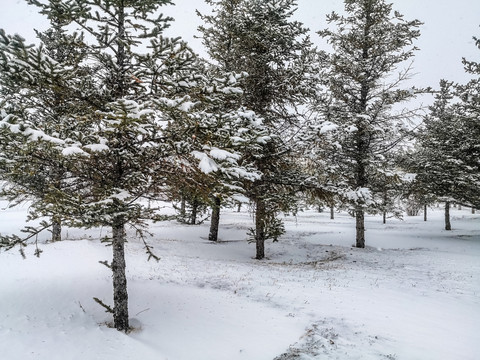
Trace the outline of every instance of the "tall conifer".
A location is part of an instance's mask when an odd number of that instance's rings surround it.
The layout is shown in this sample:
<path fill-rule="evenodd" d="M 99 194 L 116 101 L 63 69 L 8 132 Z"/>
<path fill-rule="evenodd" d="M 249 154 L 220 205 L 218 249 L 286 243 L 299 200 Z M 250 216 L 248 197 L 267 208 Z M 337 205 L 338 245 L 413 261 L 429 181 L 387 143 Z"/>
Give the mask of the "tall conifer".
<path fill-rule="evenodd" d="M 40 145 L 54 150 L 56 157 L 44 156 L 51 161 L 64 163 L 66 176 L 43 205 L 55 204 L 55 209 L 69 220 L 68 225 L 81 227 L 106 226 L 111 228 L 112 262 L 108 266 L 112 269 L 114 306 L 112 310 L 115 328 L 122 331 L 129 329 L 125 250 L 127 224 L 141 231 L 146 220 L 155 216 L 155 210 L 145 205 L 142 198 L 168 192 L 174 182 L 200 171 L 207 175 L 220 171 L 233 178 L 256 178 L 256 171 L 240 164 L 236 148 L 242 148 L 262 134 L 261 124 L 245 110 L 219 113 L 212 110 L 231 95 L 239 93 L 234 75 L 222 78 L 211 74 L 186 44 L 179 39 L 166 38 L 161 34 L 171 20 L 159 14 L 160 8 L 171 1 L 87 0 L 66 1 L 56 0 L 45 1 L 28 0 L 60 26 L 41 36 L 45 46 L 28 47 L 20 37 L 1 34 L 0 56 L 7 71 L 2 74 L 2 86 L 10 89 L 12 95 L 2 103 L 0 126 L 4 139 L 20 138 L 15 142 L 5 142 L 19 147 L 30 157 L 29 148 L 37 149 Z M 54 102 L 39 103 L 43 90 L 58 90 L 58 96 L 73 94 L 74 102 L 69 97 L 61 116 L 53 119 L 41 115 L 42 111 L 55 111 Z M 76 47 L 81 55 L 80 62 L 64 63 L 61 59 Z M 0 246 L 8 248 L 25 241 L 17 237 L 4 237 Z M 22 109 L 21 95 L 32 93 L 32 108 Z M 18 165 L 17 159 L 6 163 L 5 174 Z M 145 242 L 148 258 L 156 256 Z M 22 82 L 15 82 L 15 77 L 28 79 Z M 18 96 L 14 96 L 13 86 L 17 86 Z"/>
<path fill-rule="evenodd" d="M 370 208 L 381 205 L 384 191 L 382 185 L 377 191 L 374 180 L 389 174 L 394 175 L 391 180 L 395 178 L 395 166 L 389 153 L 402 139 L 401 130 L 405 126 L 404 122 L 414 115 L 410 110 L 402 110 L 399 106 L 415 96 L 415 90 L 402 87 L 404 81 L 408 79 L 410 67 L 409 63 L 416 49 L 412 42 L 421 35 L 418 28 L 421 24 L 418 20 L 408 21 L 398 12 L 392 10 L 392 5 L 382 0 L 345 0 L 345 16 L 334 13 L 327 16 L 327 22 L 333 27 L 319 32 L 333 48 L 332 52 L 326 56 L 324 64 L 326 70 L 321 80 L 325 80 L 325 92 L 321 92 L 319 107 L 320 133 L 333 131 L 332 140 L 322 152 L 326 154 L 326 165 L 333 176 L 333 186 L 345 202 L 349 203 L 356 216 L 356 247 L 365 248 L 365 233 L 364 214 Z"/>
<path fill-rule="evenodd" d="M 283 225 L 277 217 L 278 212 L 292 204 L 285 184 L 291 184 L 292 163 L 289 158 L 291 147 L 287 140 L 297 122 L 296 106 L 302 103 L 305 94 L 311 47 L 306 28 L 300 23 L 291 19 L 296 9 L 296 0 L 270 0 L 266 1 L 254 0 L 205 0 L 212 8 L 212 15 L 200 15 L 206 24 L 200 27 L 203 37 L 203 42 L 212 60 L 224 71 L 233 71 L 247 74 L 242 86 L 244 93 L 240 100 L 242 105 L 253 111 L 262 118 L 270 135 L 261 139 L 259 151 L 246 150 L 242 157 L 252 162 L 262 177 L 246 184 L 248 196 L 255 205 L 255 226 L 252 231 L 256 244 L 256 258 L 261 259 L 265 257 L 264 243 L 268 238 L 276 240 L 283 232 Z"/>

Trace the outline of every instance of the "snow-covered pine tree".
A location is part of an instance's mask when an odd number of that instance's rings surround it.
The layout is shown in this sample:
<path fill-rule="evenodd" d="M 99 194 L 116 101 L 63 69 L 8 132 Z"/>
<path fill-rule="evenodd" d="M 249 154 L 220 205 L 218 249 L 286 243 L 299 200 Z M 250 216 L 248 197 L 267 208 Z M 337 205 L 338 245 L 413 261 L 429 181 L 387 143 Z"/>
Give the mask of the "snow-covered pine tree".
<path fill-rule="evenodd" d="M 418 138 L 418 147 L 413 159 L 411 167 L 417 175 L 415 180 L 416 186 L 425 189 L 427 193 L 443 199 L 448 203 L 454 201 L 466 206 L 477 207 L 480 203 L 479 187 L 480 179 L 480 167 L 478 160 L 480 153 L 480 124 L 479 120 L 480 112 L 480 82 L 478 76 L 480 72 L 480 64 L 463 59 L 463 63 L 467 72 L 475 77 L 465 85 L 455 84 L 445 80 L 441 80 L 439 89 L 435 97 L 435 101 L 429 109 L 429 113 L 424 119 L 424 127 Z M 476 46 L 480 46 L 479 40 L 475 38 Z M 446 228 L 450 227 L 447 221 Z"/>
<path fill-rule="evenodd" d="M 82 0 L 71 2 L 53 0 L 46 2 L 33 0 L 28 2 L 38 6 L 42 14 L 52 18 L 61 18 L 62 25 L 77 26 L 89 39 L 90 43 L 84 42 L 83 46 L 89 63 L 97 69 L 92 75 L 96 88 L 97 105 L 86 114 L 71 112 L 72 126 L 82 132 L 72 139 L 69 134 L 57 133 L 53 142 L 62 145 L 61 153 L 68 161 L 68 168 L 72 175 L 69 180 L 69 192 L 58 193 L 57 198 L 64 209 L 63 213 L 68 214 L 81 226 L 104 225 L 112 228 L 112 238 L 113 260 L 110 266 L 112 270 L 114 299 L 113 314 L 115 328 L 122 331 L 129 330 L 127 281 L 125 271 L 126 267 L 124 249 L 126 238 L 125 225 L 130 224 L 138 226 L 146 215 L 145 209 L 137 200 L 151 191 L 160 164 L 165 161 L 164 147 L 159 144 L 161 124 L 164 120 L 161 111 L 176 106 L 169 104 L 181 78 L 179 71 L 193 62 L 193 56 L 186 47 L 178 42 L 160 37 L 161 32 L 167 25 L 167 20 L 155 14 L 161 5 L 170 1 L 122 1 Z M 134 51 L 151 39 L 150 51 Z M 43 134 L 47 124 L 33 124 L 35 129 Z M 17 120 L 20 128 L 25 128 L 26 118 L 19 116 Z M 166 91 L 156 92 L 158 86 L 166 86 Z M 79 91 L 83 91 L 82 87 L 73 87 Z M 154 103 L 153 94 L 159 104 Z"/>
<path fill-rule="evenodd" d="M 244 75 L 231 72 L 222 71 L 218 68 L 202 62 L 204 68 L 201 72 L 204 76 L 196 78 L 196 88 L 203 89 L 195 98 L 195 111 L 189 115 L 192 126 L 185 128 L 185 124 L 178 122 L 170 127 L 168 132 L 179 133 L 193 140 L 190 144 L 188 164 L 198 162 L 198 167 L 183 167 L 183 172 L 188 172 L 188 176 L 178 176 L 176 181 L 170 182 L 170 195 L 186 205 L 180 205 L 180 215 L 187 222 L 194 224 L 193 220 L 195 207 L 203 211 L 207 205 L 212 207 L 212 218 L 209 239 L 213 241 L 217 240 L 221 204 L 228 202 L 230 198 L 243 192 L 241 185 L 243 181 L 253 181 L 259 178 L 258 172 L 252 164 L 241 157 L 246 151 L 255 152 L 260 148 L 259 139 L 263 139 L 266 135 L 266 131 L 262 121 L 254 112 L 247 110 L 238 102 L 243 93 L 240 87 Z"/>
<path fill-rule="evenodd" d="M 101 225 L 112 228 L 111 240 L 113 253 L 112 269 L 114 297 L 113 315 L 115 328 L 122 331 L 129 330 L 125 255 L 126 229 L 127 223 L 140 230 L 145 220 L 153 216 L 155 212 L 140 201 L 145 196 L 168 191 L 170 183 L 178 178 L 185 168 L 189 170 L 198 167 L 205 173 L 223 171 L 234 176 L 248 177 L 252 175 L 246 167 L 238 165 L 239 156 L 232 151 L 218 148 L 208 141 L 212 133 L 228 134 L 232 123 L 244 129 L 244 135 L 229 140 L 232 145 L 241 144 L 250 134 L 250 129 L 258 127 L 257 120 L 244 110 L 222 115 L 228 117 L 222 130 L 207 110 L 216 94 L 237 93 L 235 78 L 227 77 L 220 85 L 211 83 L 212 78 L 203 74 L 203 65 L 183 41 L 163 37 L 162 32 L 169 22 L 158 13 L 160 6 L 171 1 L 80 0 L 72 2 L 53 0 L 46 2 L 31 0 L 49 18 L 60 17 L 65 29 L 80 28 L 80 35 L 72 34 L 73 38 L 89 39 L 82 42 L 82 51 L 87 57 L 86 66 L 93 67 L 95 71 L 81 77 L 66 90 L 84 92 L 81 81 L 88 81 L 94 84 L 94 93 L 88 111 L 78 112 L 72 109 L 62 124 L 72 126 L 71 132 L 59 133 L 49 136 L 45 130 L 51 123 L 33 123 L 28 117 L 9 113 L 9 108 L 4 106 L 2 124 L 5 131 L 24 135 L 28 144 L 39 138 L 57 148 L 65 159 L 69 174 L 68 189 L 54 194 L 59 208 L 72 219 L 73 224 L 82 227 Z M 42 67 L 53 63 L 42 53 L 37 56 L 48 60 L 38 62 Z M 145 242 L 148 257 L 156 257 Z"/>
<path fill-rule="evenodd" d="M 460 192 L 459 185 L 462 180 L 456 156 L 459 132 L 459 122 L 453 102 L 454 96 L 454 84 L 445 80 L 441 80 L 439 90 L 435 96 L 435 101 L 429 108 L 429 114 L 425 116 L 421 129 L 418 133 L 415 153 L 407 161 L 409 170 L 416 175 L 412 186 L 414 193 L 424 197 L 434 196 L 446 201 L 446 213 L 447 215 L 450 201 Z M 449 216 L 446 215 L 446 229 L 451 230 Z"/>
<path fill-rule="evenodd" d="M 1 130 L 2 140 L 0 147 L 5 159 L 3 178 L 6 181 L 1 193 L 10 201 L 12 207 L 26 199 L 32 202 L 29 208 L 29 220 L 47 216 L 52 220 L 43 223 L 39 230 L 29 226 L 25 229 L 29 236 L 35 236 L 40 229 L 52 226 L 52 241 L 61 240 L 61 223 L 64 216 L 58 206 L 58 193 L 63 191 L 67 185 L 65 181 L 69 174 L 57 140 L 49 141 L 57 137 L 74 139 L 80 130 L 73 125 L 72 113 L 80 116 L 90 108 L 89 102 L 94 101 L 88 74 L 91 69 L 80 64 L 84 59 L 81 37 L 67 35 L 61 28 L 60 19 L 54 18 L 50 29 L 43 33 L 37 33 L 41 43 L 40 47 L 27 46 L 22 38 L 18 36 L 10 37 L 0 30 L 0 95 L 2 99 L 3 125 Z M 23 131 L 15 131 L 17 118 L 21 118 Z M 20 241 L 18 237 L 13 237 L 14 243 Z M 34 128 L 42 128 L 42 132 L 35 131 Z"/>
<path fill-rule="evenodd" d="M 256 259 L 265 258 L 265 240 L 270 238 L 276 240 L 283 232 L 283 226 L 277 215 L 278 211 L 294 204 L 286 185 L 298 182 L 292 175 L 292 162 L 288 155 L 291 150 L 288 140 L 293 131 L 292 126 L 298 121 L 294 109 L 301 104 L 305 89 L 307 62 L 310 58 L 311 43 L 302 24 L 291 19 L 296 7 L 296 1 L 292 0 L 205 0 L 212 8 L 211 15 L 200 15 L 206 25 L 200 27 L 204 44 L 211 58 L 221 70 L 248 74 L 242 84 L 243 94 L 240 103 L 262 117 L 270 135 L 261 138 L 259 151 L 246 150 L 242 157 L 245 161 L 253 163 L 262 177 L 245 185 L 248 196 L 255 205 L 255 227 L 252 231 L 256 244 Z"/>
<path fill-rule="evenodd" d="M 458 200 L 469 205 L 474 209 L 480 208 L 480 103 L 480 63 L 464 59 L 462 60 L 465 70 L 473 78 L 465 85 L 456 84 L 456 95 L 460 100 L 458 107 L 458 115 L 461 121 L 461 127 L 460 131 L 462 135 L 458 144 L 459 152 L 459 162 L 463 165 L 462 170 L 462 176 L 465 180 L 465 185 L 461 196 Z M 476 46 L 480 51 L 480 38 L 473 37 Z"/>
<path fill-rule="evenodd" d="M 324 164 L 332 169 L 326 172 L 334 174 L 333 187 L 340 196 L 349 204 L 356 217 L 356 247 L 365 248 L 365 237 L 364 214 L 370 208 L 382 204 L 383 190 L 378 195 L 372 180 L 378 178 L 379 170 L 382 176 L 396 173 L 389 154 L 401 140 L 399 132 L 404 126 L 404 121 L 413 115 L 410 110 L 403 110 L 398 106 L 415 96 L 414 90 L 401 88 L 403 81 L 408 78 L 410 68 L 408 62 L 416 49 L 411 43 L 420 35 L 418 28 L 421 24 L 418 20 L 408 21 L 383 0 L 345 0 L 346 16 L 333 13 L 327 16 L 327 22 L 336 26 L 319 32 L 333 48 L 333 52 L 324 58 L 325 71 L 322 75 L 324 89 L 317 100 L 316 110 L 319 114 L 320 124 L 316 125 L 319 133 L 331 133 L 332 142 L 318 152 L 327 160 Z"/>

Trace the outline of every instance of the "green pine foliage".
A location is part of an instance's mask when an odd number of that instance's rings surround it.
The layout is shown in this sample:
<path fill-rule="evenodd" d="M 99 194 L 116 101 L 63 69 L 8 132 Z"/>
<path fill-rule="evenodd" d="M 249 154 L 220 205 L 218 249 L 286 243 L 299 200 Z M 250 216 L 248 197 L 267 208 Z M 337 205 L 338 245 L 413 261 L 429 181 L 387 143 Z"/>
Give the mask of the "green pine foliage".
<path fill-rule="evenodd" d="M 38 33 L 39 37 L 45 40 L 39 47 L 28 46 L 20 36 L 8 36 L 0 29 L 0 96 L 2 100 L 2 112 L 0 132 L 2 137 L 0 150 L 5 158 L 2 177 L 6 182 L 2 189 L 2 194 L 14 205 L 26 200 L 31 200 L 29 219 L 49 216 L 52 229 L 52 241 L 61 239 L 61 222 L 68 219 L 58 206 L 57 196 L 68 188 L 66 182 L 70 175 L 61 152 L 64 144 L 77 138 L 80 128 L 73 131 L 74 118 L 72 114 L 79 116 L 86 113 L 91 106 L 90 102 L 94 101 L 91 89 L 93 85 L 89 79 L 89 69 L 80 65 L 86 56 L 82 51 L 82 40 L 78 37 L 70 37 L 63 32 L 58 23 L 52 23 L 52 28 L 44 33 Z"/>
<path fill-rule="evenodd" d="M 327 22 L 333 26 L 318 33 L 332 45 L 333 51 L 321 58 L 324 70 L 320 79 L 320 86 L 314 107 L 319 117 L 312 128 L 318 135 L 314 149 L 322 166 L 320 177 L 331 174 L 331 178 L 326 180 L 330 188 L 339 195 L 343 202 L 349 204 L 357 219 L 356 247 L 365 247 L 364 224 L 364 211 L 377 211 L 386 205 L 385 193 L 396 187 L 401 175 L 397 172 L 392 152 L 403 139 L 406 122 L 415 114 L 411 110 L 398 108 L 415 96 L 415 89 L 402 88 L 402 83 L 409 77 L 409 63 L 416 49 L 412 42 L 421 35 L 418 28 L 421 24 L 418 20 L 408 21 L 383 0 L 365 0 L 357 1 L 345 0 L 345 16 L 334 13 L 327 16 Z"/>
<path fill-rule="evenodd" d="M 297 172 L 289 155 L 292 151 L 289 141 L 293 138 L 294 128 L 298 122 L 298 113 L 295 108 L 305 102 L 304 98 L 310 88 L 307 84 L 312 51 L 306 28 L 301 23 L 291 20 L 296 7 L 296 2 L 289 0 L 273 0 L 269 1 L 249 0 L 228 1 L 224 0 L 205 0 L 212 8 L 211 15 L 200 15 L 205 23 L 200 29 L 204 44 L 211 58 L 220 71 L 231 71 L 247 74 L 241 85 L 243 96 L 239 99 L 241 104 L 261 117 L 268 133 L 258 143 L 261 147 L 256 149 L 246 149 L 242 156 L 245 161 L 252 164 L 262 176 L 258 179 L 245 183 L 246 194 L 255 205 L 256 223 L 255 228 L 251 230 L 257 244 L 257 260 L 264 257 L 264 243 L 268 238 L 277 239 L 283 232 L 283 226 L 277 218 L 279 211 L 284 210 L 293 205 L 291 185 L 299 183 L 296 178 Z"/>
<path fill-rule="evenodd" d="M 479 121 L 480 109 L 479 102 L 480 86 L 479 77 L 479 63 L 463 60 L 467 72 L 474 77 L 465 86 L 444 80 L 440 81 L 440 87 L 435 97 L 435 101 L 424 121 L 424 128 L 418 139 L 418 147 L 414 157 L 412 167 L 417 175 L 415 183 L 428 194 L 477 208 L 480 204 L 480 165 L 478 160 L 480 153 L 480 125 Z M 480 46 L 479 40 L 475 38 L 476 46 Z"/>
<path fill-rule="evenodd" d="M 37 47 L 24 45 L 23 38 L 1 34 L 2 95 L 2 111 L 1 128 L 4 147 L 2 151 L 2 179 L 7 181 L 13 195 L 18 197 L 20 189 L 25 189 L 25 196 L 38 202 L 39 216 L 46 215 L 47 210 L 67 221 L 68 225 L 81 227 L 102 226 L 111 228 L 110 242 L 113 251 L 114 325 L 117 330 L 128 331 L 128 296 L 126 284 L 124 251 L 127 225 L 134 227 L 141 236 L 147 220 L 158 218 L 154 209 L 146 205 L 145 199 L 155 196 L 168 197 L 172 187 L 188 183 L 202 185 L 193 189 L 202 196 L 214 183 L 226 187 L 241 180 L 258 178 L 257 170 L 246 162 L 240 163 L 239 149 L 254 148 L 264 133 L 262 124 L 253 113 L 239 106 L 223 111 L 231 99 L 242 92 L 236 85 L 240 75 L 212 72 L 183 41 L 161 36 L 170 20 L 159 14 L 160 7 L 171 1 L 123 1 L 90 0 L 41 2 L 31 0 L 53 23 L 52 29 L 38 36 L 43 43 Z M 25 241 L 16 236 L 3 238 L 1 247 L 8 247 Z M 19 149 L 21 156 L 8 161 L 8 154 Z M 157 258 L 149 245 L 144 243 L 149 258 Z M 27 94 L 31 102 L 27 108 L 21 100 Z M 54 170 L 46 169 L 44 161 L 51 162 Z M 42 162 L 37 164 L 37 157 L 42 157 Z M 51 179 L 48 174 L 53 171 L 55 176 Z M 37 232 L 49 226 L 45 223 Z"/>

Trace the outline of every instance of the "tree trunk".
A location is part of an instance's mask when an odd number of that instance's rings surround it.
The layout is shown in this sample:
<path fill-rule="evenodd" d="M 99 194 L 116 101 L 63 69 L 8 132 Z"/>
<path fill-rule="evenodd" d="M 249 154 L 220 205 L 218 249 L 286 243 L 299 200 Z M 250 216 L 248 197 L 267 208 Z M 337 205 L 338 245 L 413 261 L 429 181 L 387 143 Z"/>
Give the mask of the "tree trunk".
<path fill-rule="evenodd" d="M 237 212 L 239 213 L 241 210 L 242 204 L 240 201 L 238 204 Z"/>
<path fill-rule="evenodd" d="M 51 241 L 53 242 L 60 241 L 62 240 L 61 235 L 62 228 L 61 225 L 61 220 L 59 217 L 55 216 L 53 216 L 52 219 L 52 236 Z"/>
<path fill-rule="evenodd" d="M 333 205 L 331 205 L 330 208 L 330 219 L 333 220 L 334 220 L 335 216 L 335 210 Z"/>
<path fill-rule="evenodd" d="M 424 204 L 424 220 L 426 223 L 427 219 L 427 204 Z"/>
<path fill-rule="evenodd" d="M 220 213 L 221 201 L 219 197 L 214 197 L 214 203 L 212 206 L 212 212 L 210 229 L 209 234 L 209 240 L 211 241 L 215 241 L 215 243 L 218 239 L 218 234 L 220 217 Z"/>
<path fill-rule="evenodd" d="M 180 213 L 182 217 L 185 217 L 186 211 L 186 203 L 185 196 L 182 195 L 181 198 L 180 209 Z"/>
<path fill-rule="evenodd" d="M 260 260 L 265 257 L 265 220 L 266 212 L 264 200 L 260 198 L 256 198 L 256 209 L 255 224 L 256 228 L 255 232 L 256 248 L 256 259 Z"/>
<path fill-rule="evenodd" d="M 473 207 L 472 206 L 471 213 L 474 214 L 476 213 L 476 209 Z"/>
<path fill-rule="evenodd" d="M 357 207 L 355 212 L 356 224 L 356 247 L 359 248 L 365 248 L 365 231 L 364 216 L 364 212 L 363 208 L 359 207 Z"/>
<path fill-rule="evenodd" d="M 450 215 L 450 203 L 448 200 L 445 204 L 445 230 L 451 230 Z"/>
<path fill-rule="evenodd" d="M 123 220 L 117 218 L 112 226 L 113 240 L 112 246 L 113 250 L 112 272 L 113 274 L 114 309 L 114 326 L 118 331 L 129 331 L 128 299 L 125 256 L 125 224 Z"/>
<path fill-rule="evenodd" d="M 383 195 L 383 209 L 384 207 L 383 214 L 383 224 L 386 224 L 387 216 L 387 208 L 388 194 L 386 190 L 384 190 Z"/>
<path fill-rule="evenodd" d="M 191 225 L 195 225 L 197 221 L 197 216 L 198 206 L 198 201 L 194 198 L 192 202 L 192 206 L 191 219 L 190 223 Z"/>

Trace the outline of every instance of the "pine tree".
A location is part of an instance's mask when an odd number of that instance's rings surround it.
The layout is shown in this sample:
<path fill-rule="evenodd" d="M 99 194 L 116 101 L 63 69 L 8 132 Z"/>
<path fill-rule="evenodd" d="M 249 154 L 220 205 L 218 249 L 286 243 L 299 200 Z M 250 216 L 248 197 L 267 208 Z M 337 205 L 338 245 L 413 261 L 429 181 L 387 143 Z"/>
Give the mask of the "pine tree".
<path fill-rule="evenodd" d="M 458 159 L 460 164 L 462 164 L 462 177 L 464 181 L 462 192 L 458 198 L 459 202 L 469 204 L 473 208 L 480 208 L 480 164 L 478 160 L 480 156 L 480 63 L 464 59 L 462 60 L 465 70 L 472 78 L 467 84 L 463 85 L 456 84 L 456 94 L 460 100 L 458 107 L 458 113 L 461 123 L 459 131 L 461 135 L 458 142 Z M 480 38 L 473 37 L 476 46 L 480 51 Z"/>
<path fill-rule="evenodd" d="M 294 0 L 271 0 L 267 1 L 253 0 L 205 0 L 212 8 L 212 15 L 200 15 L 206 25 L 199 27 L 203 37 L 203 42 L 211 58 L 221 70 L 247 74 L 242 86 L 243 92 L 241 104 L 261 117 L 269 133 L 260 142 L 261 148 L 257 151 L 247 150 L 242 154 L 245 161 L 253 163 L 262 177 L 244 185 L 247 194 L 255 206 L 255 228 L 250 231 L 256 241 L 256 259 L 265 258 L 264 242 L 269 238 L 275 240 L 283 233 L 283 225 L 277 217 L 278 212 L 293 204 L 287 185 L 293 183 L 292 163 L 288 156 L 291 150 L 287 140 L 293 131 L 292 127 L 297 121 L 297 114 L 291 110 L 302 103 L 305 94 L 308 65 L 311 53 L 311 43 L 302 24 L 291 20 L 296 4 Z"/>
<path fill-rule="evenodd" d="M 162 39 L 155 39 L 166 25 L 165 19 L 150 16 L 165 2 L 88 1 L 64 2 L 54 0 L 44 3 L 32 0 L 28 1 L 40 7 L 41 13 L 51 18 L 61 18 L 63 25 L 77 24 L 92 40 L 91 44 L 84 44 L 86 54 L 96 68 L 94 76 L 98 104 L 83 116 L 75 111 L 69 113 L 76 131 L 83 131 L 73 140 L 69 134 L 55 134 L 59 144 L 64 145 L 61 153 L 68 161 L 69 170 L 72 174 L 69 180 L 70 192 L 57 193 L 56 198 L 64 208 L 63 213 L 71 215 L 82 226 L 102 225 L 112 227 L 112 238 L 113 260 L 110 266 L 112 270 L 114 299 L 113 314 L 115 328 L 122 331 L 129 330 L 127 281 L 125 271 L 126 266 L 124 249 L 126 238 L 125 226 L 128 222 L 138 226 L 144 214 L 144 209 L 136 200 L 151 190 L 156 163 L 162 160 L 161 146 L 154 146 L 159 136 L 158 126 L 151 99 L 145 100 L 146 95 L 152 92 L 140 78 L 148 74 L 151 81 L 156 80 L 155 75 L 148 72 L 153 62 L 171 57 L 173 63 L 178 54 L 184 60 L 189 58 L 183 47 Z M 133 52 L 143 39 L 152 38 L 152 56 Z M 48 124 L 34 124 L 42 131 Z M 173 71 L 175 64 L 166 64 L 166 68 Z M 19 126 L 23 127 L 24 117 L 19 117 Z"/>
<path fill-rule="evenodd" d="M 424 128 L 418 139 L 418 146 L 412 166 L 413 171 L 417 174 L 416 181 L 417 187 L 421 187 L 428 194 L 441 198 L 446 201 L 446 211 L 450 202 L 454 201 L 463 205 L 476 207 L 480 202 L 479 190 L 480 176 L 480 168 L 478 162 L 478 157 L 480 153 L 480 128 L 478 119 L 480 112 L 479 101 L 480 87 L 478 78 L 474 78 L 465 85 L 456 84 L 446 80 L 441 80 L 438 92 L 428 114 L 424 119 Z M 464 59 L 463 63 L 467 72 L 473 75 L 480 75 L 479 64 Z M 480 45 L 479 40 L 474 38 L 478 47 Z M 447 222 L 446 227 L 450 227 Z"/>
<path fill-rule="evenodd" d="M 1 150 L 7 160 L 4 166 L 3 179 L 8 181 L 2 190 L 3 196 L 10 200 L 12 206 L 26 200 L 32 201 L 29 211 L 29 219 L 36 219 L 47 215 L 51 220 L 46 226 L 52 226 L 52 241 L 61 240 L 61 223 L 64 216 L 56 205 L 56 193 L 63 191 L 66 185 L 65 180 L 69 175 L 59 146 L 46 139 L 69 136 L 73 140 L 76 136 L 71 130 L 71 120 L 70 113 L 75 112 L 79 117 L 89 108 L 91 83 L 87 80 L 90 69 L 79 65 L 86 55 L 82 51 L 82 41 L 80 37 L 66 35 L 58 19 L 53 19 L 51 28 L 43 33 L 37 33 L 41 43 L 39 47 L 27 46 L 20 36 L 9 37 L 0 29 L 0 95 L 3 100 L 2 108 L 4 113 Z M 15 129 L 15 118 L 22 118 L 23 131 L 5 131 Z M 37 230 L 30 227 L 25 230 L 32 236 L 37 234 Z M 80 84 L 83 89 L 82 93 L 76 90 Z M 43 131 L 32 130 L 40 126 Z"/>
<path fill-rule="evenodd" d="M 458 119 L 455 114 L 455 110 L 452 102 L 454 98 L 454 83 L 443 80 L 440 83 L 440 88 L 435 97 L 435 101 L 430 108 L 430 113 L 424 119 L 423 127 L 418 137 L 417 149 L 410 168 L 416 174 L 415 183 L 415 188 L 421 188 L 423 193 L 433 194 L 441 198 L 449 199 L 456 191 L 458 175 L 458 168 L 454 153 L 456 146 L 456 138 L 458 135 Z"/>
<path fill-rule="evenodd" d="M 104 226 L 111 227 L 112 263 L 107 265 L 112 269 L 114 298 L 113 315 L 115 328 L 122 331 L 129 329 L 125 249 L 127 224 L 141 232 L 148 219 L 156 217 L 155 210 L 145 205 L 140 199 L 168 192 L 173 182 L 196 171 L 205 173 L 222 172 L 231 176 L 243 177 L 256 176 L 247 167 L 238 164 L 239 157 L 234 148 L 246 146 L 249 137 L 256 139 L 256 128 L 262 128 L 247 111 L 235 111 L 221 114 L 221 120 L 210 108 L 227 95 L 239 92 L 235 85 L 236 77 L 217 79 L 205 72 L 205 66 L 181 40 L 162 37 L 162 32 L 170 21 L 158 13 L 159 7 L 171 1 L 80 0 L 73 2 L 54 0 L 43 2 L 31 0 L 49 19 L 58 19 L 62 29 L 72 29 L 75 24 L 83 32 L 63 38 L 67 50 L 74 39 L 80 39 L 81 52 L 86 60 L 74 66 L 63 66 L 50 58 L 41 47 L 27 51 L 25 55 L 23 40 L 18 37 L 2 37 L 6 44 L 1 50 L 16 48 L 12 52 L 2 51 L 5 64 L 22 64 L 22 75 L 34 82 L 38 79 L 29 72 L 33 70 L 52 68 L 45 81 L 52 86 L 62 85 L 62 92 L 87 95 L 86 105 L 79 108 L 69 108 L 58 121 L 59 130 L 50 133 L 48 129 L 55 123 L 50 119 L 37 121 L 6 103 L 2 105 L 2 130 L 5 136 L 22 136 L 25 141 L 20 143 L 23 148 L 36 147 L 39 140 L 56 150 L 56 155 L 60 156 L 68 174 L 64 188 L 55 190 L 52 196 L 59 213 L 70 219 L 69 225 L 83 227 Z M 92 71 L 72 76 L 72 69 L 76 71 L 84 66 Z M 241 135 L 230 139 L 231 129 L 244 129 Z M 150 246 L 144 243 L 149 257 L 157 258 Z M 21 60 L 24 55 L 34 60 L 26 66 Z M 11 247 L 18 239 L 13 237 L 4 247 Z M 30 91 L 28 83 L 19 88 L 20 92 Z M 73 81 L 61 82 L 63 76 Z M 52 109 L 51 103 L 46 105 L 47 112 Z M 218 148 L 219 143 L 226 145 L 226 149 Z"/>
<path fill-rule="evenodd" d="M 207 91 L 192 118 L 195 126 L 190 129 L 176 131 L 184 134 L 192 138 L 197 146 L 191 150 L 191 162 L 199 161 L 198 169 L 189 168 L 189 175 L 172 183 L 171 192 L 176 200 L 181 202 L 179 218 L 188 223 L 194 224 L 195 209 L 205 212 L 208 206 L 212 206 L 212 218 L 209 239 L 213 241 L 217 240 L 221 204 L 227 203 L 231 197 L 243 192 L 241 186 L 243 181 L 253 181 L 259 177 L 258 172 L 251 163 L 240 156 L 247 151 L 254 152 L 260 147 L 259 140 L 265 138 L 266 132 L 261 119 L 253 112 L 247 110 L 239 103 L 238 99 L 243 93 L 239 84 L 243 81 L 244 75 L 221 71 L 217 68 L 207 65 L 200 86 Z"/>
<path fill-rule="evenodd" d="M 327 40 L 334 50 L 323 59 L 326 69 L 321 78 L 324 89 L 320 91 L 315 108 L 319 115 L 320 123 L 317 127 L 321 136 L 323 131 L 332 134 L 332 141 L 319 152 L 327 159 L 326 172 L 335 174 L 331 183 L 333 189 L 350 205 L 356 219 L 356 247 L 365 248 L 365 233 L 364 216 L 365 212 L 381 206 L 384 190 L 376 188 L 374 179 L 391 174 L 389 181 L 397 178 L 394 165 L 389 154 L 402 139 L 401 131 L 405 126 L 404 121 L 414 115 L 409 109 L 401 110 L 395 113 L 392 108 L 407 101 L 416 95 L 413 90 L 401 88 L 402 82 L 408 78 L 409 66 L 402 70 L 401 66 L 412 57 L 416 48 L 411 44 L 420 34 L 418 28 L 421 24 L 418 20 L 408 21 L 383 0 L 345 0 L 345 17 L 333 12 L 327 18 L 327 22 L 337 28 L 320 31 L 319 34 Z"/>

